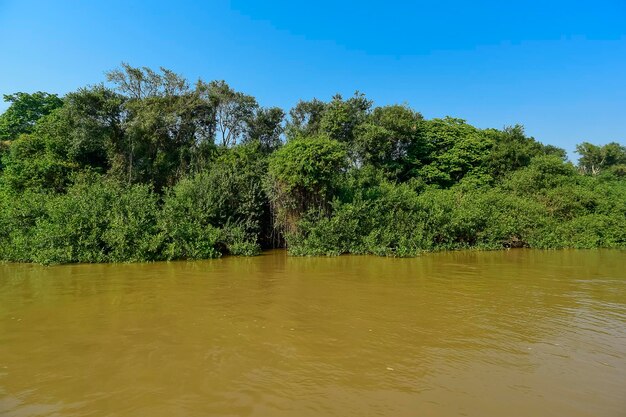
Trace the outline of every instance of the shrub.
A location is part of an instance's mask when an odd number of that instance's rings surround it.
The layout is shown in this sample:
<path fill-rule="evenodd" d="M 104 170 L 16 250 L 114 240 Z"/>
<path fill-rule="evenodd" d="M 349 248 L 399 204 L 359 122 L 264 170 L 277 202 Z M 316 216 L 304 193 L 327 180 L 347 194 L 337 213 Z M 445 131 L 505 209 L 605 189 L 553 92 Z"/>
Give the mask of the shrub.
<path fill-rule="evenodd" d="M 157 199 L 146 185 L 125 186 L 96 177 L 81 180 L 68 189 L 67 194 L 53 195 L 44 193 L 26 192 L 12 203 L 4 205 L 3 246 L 2 257 L 9 260 L 32 261 L 45 264 L 79 262 L 120 262 L 158 259 L 159 237 L 156 232 Z"/>

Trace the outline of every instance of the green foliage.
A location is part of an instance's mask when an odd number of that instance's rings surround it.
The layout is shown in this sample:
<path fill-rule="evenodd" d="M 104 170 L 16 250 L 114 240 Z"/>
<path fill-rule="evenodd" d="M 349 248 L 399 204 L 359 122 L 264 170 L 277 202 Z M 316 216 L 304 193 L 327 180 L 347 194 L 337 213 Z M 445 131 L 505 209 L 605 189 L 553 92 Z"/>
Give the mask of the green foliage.
<path fill-rule="evenodd" d="M 623 247 L 626 243 L 626 192 L 623 184 L 599 185 L 595 182 L 584 182 L 546 189 L 547 193 L 519 195 L 497 187 L 485 186 L 478 190 L 466 191 L 460 185 L 447 189 L 428 189 L 421 193 L 404 184 L 396 185 L 384 182 L 378 185 L 355 191 L 349 202 L 334 201 L 332 215 L 310 213 L 298 223 L 298 233 L 292 233 L 287 240 L 292 253 L 300 255 L 336 255 L 344 253 L 365 253 L 396 256 L 413 256 L 423 251 L 444 249 L 477 248 L 492 249 L 514 247 L 559 248 Z M 606 189 L 608 196 L 598 193 L 598 186 Z M 613 198 L 620 204 L 611 204 Z"/>
<path fill-rule="evenodd" d="M 5 153 L 2 160 L 3 170 L 1 181 L 6 187 L 15 192 L 19 192 L 30 189 L 50 190 L 60 192 L 64 190 L 69 182 L 71 174 L 77 170 L 78 166 L 67 158 L 63 153 L 67 147 L 56 138 L 46 134 L 44 135 L 33 134 L 31 135 L 24 135 L 10 144 L 9 151 Z"/>
<path fill-rule="evenodd" d="M 221 146 L 232 146 L 241 141 L 241 135 L 246 131 L 254 118 L 255 112 L 258 108 L 258 104 L 253 97 L 234 90 L 224 81 L 213 81 L 207 85 L 199 81 L 197 89 L 206 98 L 214 116 L 213 122 L 217 133 L 216 139 Z"/>
<path fill-rule="evenodd" d="M 534 157 L 528 166 L 512 173 L 504 182 L 505 188 L 519 194 L 531 194 L 541 192 L 544 190 L 571 183 L 576 180 L 577 174 L 575 168 L 571 163 L 565 162 L 558 156 L 550 155 Z"/>
<path fill-rule="evenodd" d="M 460 119 L 447 118 L 421 122 L 420 129 L 421 141 L 424 145 L 412 149 L 410 156 L 413 167 L 413 174 L 424 178 L 427 183 L 438 185 L 442 187 L 449 187 L 459 181 L 466 175 L 475 170 L 481 169 L 486 163 L 488 155 L 493 143 L 483 132 Z"/>
<path fill-rule="evenodd" d="M 615 142 L 600 146 L 585 142 L 578 146 L 578 167 L 567 161 L 564 151 L 526 136 L 522 126 L 482 130 L 454 117 L 428 120 L 406 105 L 376 106 L 359 92 L 347 99 L 337 94 L 329 101 L 300 101 L 289 113 L 287 121 L 283 109 L 260 107 L 255 98 L 233 89 L 223 81 L 199 82 L 192 86 L 182 77 L 162 67 L 159 71 L 124 64 L 106 75 L 110 85 L 96 85 L 67 94 L 63 99 L 47 93 L 5 95 L 11 106 L 0 118 L 0 260 L 44 263 L 91 262 L 120 262 L 215 258 L 225 254 L 252 256 L 263 248 L 287 246 L 293 255 L 374 254 L 384 256 L 415 256 L 424 251 L 470 248 L 495 249 L 515 247 L 560 248 L 626 247 L 626 147 Z"/>
<path fill-rule="evenodd" d="M 337 177 L 341 170 L 346 168 L 346 152 L 344 147 L 336 141 L 320 137 L 319 138 L 301 139 L 291 141 L 272 156 L 269 167 L 269 173 L 272 178 L 284 185 L 286 193 L 299 190 L 305 193 L 316 193 L 323 197 L 329 197 L 337 181 Z"/>
<path fill-rule="evenodd" d="M 361 164 L 370 165 L 383 170 L 390 178 L 403 178 L 408 168 L 407 163 L 407 155 L 411 149 L 415 150 L 425 145 L 422 141 L 419 134 L 421 125 L 422 116 L 406 106 L 395 105 L 375 108 L 366 121 L 358 126 L 354 141 L 354 156 Z"/>
<path fill-rule="evenodd" d="M 159 191 L 172 184 L 194 169 L 202 169 L 210 157 L 216 126 L 216 107 L 206 96 L 204 84 L 199 82 L 196 89 L 191 90 L 185 80 L 171 71 L 161 68 L 160 74 L 146 68 L 140 69 L 123 64 L 122 69 L 109 72 L 108 78 L 126 98 L 119 119 L 126 113 L 121 125 L 123 132 L 113 143 L 114 157 L 118 178 L 126 178 L 130 182 L 149 182 Z"/>
<path fill-rule="evenodd" d="M 6 141 L 0 141 L 0 174 L 3 170 L 3 166 L 4 168 L 3 161 L 4 159 L 9 152 L 10 142 Z"/>
<path fill-rule="evenodd" d="M 20 92 L 3 96 L 5 102 L 11 103 L 9 107 L 4 113 L 0 115 L 0 141 L 14 140 L 20 135 L 26 133 L 30 133 L 36 121 L 43 117 L 62 105 L 63 101 L 57 95 L 42 92 L 38 92 L 31 94 Z"/>
<path fill-rule="evenodd" d="M 314 99 L 310 101 L 299 101 L 294 108 L 291 109 L 289 113 L 290 117 L 286 127 L 287 138 L 290 140 L 300 137 L 312 137 L 320 134 L 320 124 L 328 105 L 318 99 Z"/>
<path fill-rule="evenodd" d="M 494 178 L 501 178 L 514 171 L 529 165 L 532 158 L 542 155 L 554 155 L 565 160 L 565 152 L 561 149 L 550 146 L 543 145 L 531 137 L 526 137 L 524 133 L 524 128 L 520 124 L 513 127 L 507 127 L 501 131 L 494 129 L 489 129 L 484 132 L 494 144 L 487 158 L 487 165 Z"/>
<path fill-rule="evenodd" d="M 3 180 L 7 186 L 16 191 L 33 188 L 62 192 L 70 181 L 70 176 L 81 170 L 105 172 L 110 166 L 115 164 L 114 147 L 121 139 L 119 115 L 123 99 L 104 87 L 95 87 L 89 90 L 82 89 L 75 93 L 68 94 L 62 107 L 39 119 L 32 129 L 32 133 L 24 135 L 12 142 L 8 153 L 4 158 L 5 173 Z"/>
<path fill-rule="evenodd" d="M 276 107 L 266 109 L 262 108 L 258 109 L 256 113 L 247 126 L 247 135 L 243 142 L 245 143 L 252 142 L 259 142 L 260 150 L 266 153 L 270 153 L 281 146 L 281 136 L 284 131 L 282 124 L 285 114 L 283 110 Z"/>
<path fill-rule="evenodd" d="M 44 193 L 27 190 L 19 194 L 10 193 L 5 187 L 0 187 L 0 259 L 3 260 L 23 262 L 33 261 L 32 254 L 33 251 L 31 243 L 35 226 L 39 220 L 46 216 L 46 205 L 47 201 L 50 196 Z"/>
<path fill-rule="evenodd" d="M 269 221 L 269 207 L 261 185 L 261 176 L 265 169 L 265 162 L 255 144 L 236 148 L 217 159 L 210 170 L 182 180 L 165 195 L 162 215 L 159 223 L 166 240 L 166 255 L 168 259 L 187 258 L 204 258 L 219 257 L 223 251 L 237 255 L 258 253 L 260 241 L 265 231 L 262 226 Z"/>
<path fill-rule="evenodd" d="M 64 98 L 64 106 L 56 112 L 55 117 L 40 125 L 38 131 L 40 135 L 46 133 L 55 138 L 59 142 L 65 141 L 67 159 L 73 161 L 82 167 L 88 167 L 93 170 L 104 172 L 117 166 L 121 159 L 115 155 L 120 153 L 124 140 L 124 135 L 122 126 L 125 98 L 104 86 L 99 85 L 91 88 L 84 88 L 69 94 Z"/>
<path fill-rule="evenodd" d="M 626 147 L 614 142 L 601 146 L 594 145 L 588 142 L 584 142 L 576 146 L 576 151 L 580 156 L 578 165 L 582 172 L 589 175 L 596 175 L 605 170 L 626 165 Z M 625 168 L 618 169 L 618 172 Z"/>
<path fill-rule="evenodd" d="M 324 137 L 291 140 L 271 156 L 269 163 L 268 178 L 268 192 L 276 218 L 277 226 L 285 230 L 292 231 L 301 215 L 311 210 L 327 211 L 341 179 L 343 170 L 347 167 L 347 154 L 344 146 L 337 141 Z"/>
<path fill-rule="evenodd" d="M 159 229 L 163 231 L 165 242 L 165 249 L 164 253 L 167 259 L 198 259 L 219 257 L 221 253 L 217 247 L 221 233 L 220 229 L 211 224 L 211 215 L 205 209 L 209 208 L 204 204 L 210 204 L 212 195 L 206 193 L 206 188 L 198 186 L 204 182 L 202 177 L 197 177 L 192 180 L 184 179 L 171 191 L 166 193 L 161 217 L 159 219 Z"/>
<path fill-rule="evenodd" d="M 246 231 L 242 226 L 228 224 L 223 228 L 221 238 L 227 254 L 238 256 L 252 256 L 257 255 L 261 252 L 261 247 L 256 241 L 255 237 Z"/>
<path fill-rule="evenodd" d="M 366 99 L 364 95 L 356 92 L 354 96 L 345 100 L 338 94 L 334 96 L 330 103 L 326 105 L 324 113 L 320 121 L 320 132 L 335 140 L 350 144 L 354 141 L 354 137 L 355 129 L 366 120 L 372 102 Z"/>
<path fill-rule="evenodd" d="M 600 247 L 611 248 L 623 248 L 626 244 L 626 221 L 624 216 L 616 214 L 612 215 L 594 214 L 588 214 L 563 222 L 558 222 L 554 221 L 540 233 L 537 233 L 531 243 L 532 247 L 545 249 L 572 248 L 587 249 Z"/>
<path fill-rule="evenodd" d="M 136 185 L 128 187 L 96 177 L 82 179 L 68 189 L 66 194 L 54 195 L 31 191 L 24 192 L 16 199 L 5 199 L 3 213 L 3 248 L 2 257 L 9 260 L 38 262 L 43 264 L 79 262 L 120 262 L 158 259 L 159 236 L 156 232 L 157 199 L 147 186 Z"/>

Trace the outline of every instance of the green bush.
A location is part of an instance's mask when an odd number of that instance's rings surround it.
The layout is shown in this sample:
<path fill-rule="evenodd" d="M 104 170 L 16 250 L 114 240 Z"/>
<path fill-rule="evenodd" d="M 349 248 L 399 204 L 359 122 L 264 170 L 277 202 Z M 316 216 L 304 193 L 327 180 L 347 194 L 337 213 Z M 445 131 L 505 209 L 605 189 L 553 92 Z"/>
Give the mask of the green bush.
<path fill-rule="evenodd" d="M 287 242 L 291 253 L 303 255 L 317 255 L 321 254 L 334 255 L 345 253 L 366 253 L 395 256 L 413 256 L 430 247 L 427 235 L 427 221 L 438 221 L 432 217 L 428 218 L 424 215 L 424 208 L 420 203 L 420 197 L 409 185 L 394 185 L 387 182 L 369 189 L 357 191 L 352 201 L 346 202 L 335 201 L 330 217 L 322 212 L 311 212 L 298 223 L 298 231 L 287 236 Z"/>
<path fill-rule="evenodd" d="M 165 240 L 165 258 L 170 259 L 192 259 L 220 257 L 224 252 L 239 255 L 252 255 L 258 253 L 264 230 L 263 225 L 269 223 L 269 206 L 262 188 L 261 172 L 263 172 L 265 163 L 261 154 L 255 152 L 255 144 L 241 147 L 218 158 L 209 170 L 182 180 L 175 186 L 166 192 L 159 220 L 159 227 Z"/>
<path fill-rule="evenodd" d="M 159 218 L 159 229 L 163 233 L 165 245 L 164 254 L 167 259 L 198 259 L 219 257 L 221 253 L 218 248 L 221 233 L 219 228 L 212 225 L 213 216 L 211 204 L 220 197 L 215 195 L 212 188 L 207 186 L 207 176 L 202 174 L 190 179 L 184 179 L 166 193 L 162 209 Z"/>
<path fill-rule="evenodd" d="M 340 183 L 347 165 L 347 153 L 344 145 L 338 141 L 321 136 L 322 137 L 298 138 L 290 141 L 271 156 L 269 162 L 266 188 L 274 216 L 275 227 L 286 237 L 297 232 L 298 223 L 307 212 L 328 212 L 333 199 L 338 192 Z"/>
<path fill-rule="evenodd" d="M 96 177 L 82 180 L 68 189 L 67 194 L 55 195 L 38 192 L 25 192 L 18 198 L 4 203 L 2 220 L 3 242 L 1 255 L 3 259 L 19 261 L 32 261 L 45 264 L 79 262 L 121 262 L 160 259 L 158 254 L 160 239 L 156 231 L 157 198 L 145 185 L 125 186 Z"/>
<path fill-rule="evenodd" d="M 0 259 L 9 261 L 26 262 L 33 261 L 31 256 L 32 250 L 31 242 L 35 226 L 38 220 L 46 217 L 46 203 L 50 197 L 47 193 L 29 191 L 19 194 L 11 193 L 5 188 L 0 187 Z"/>

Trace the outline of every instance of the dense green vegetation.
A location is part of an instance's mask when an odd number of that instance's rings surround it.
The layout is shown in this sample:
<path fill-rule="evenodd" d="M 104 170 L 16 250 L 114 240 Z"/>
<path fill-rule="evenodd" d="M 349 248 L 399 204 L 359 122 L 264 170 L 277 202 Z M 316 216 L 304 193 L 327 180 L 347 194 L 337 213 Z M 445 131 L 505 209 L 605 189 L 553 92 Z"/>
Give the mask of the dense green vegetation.
<path fill-rule="evenodd" d="M 45 93 L 5 95 L 10 106 L 0 117 L 0 260 L 48 263 L 128 261 L 211 258 L 224 254 L 253 255 L 266 248 L 286 246 L 295 255 L 362 253 L 411 257 L 424 250 L 511 247 L 561 248 L 626 247 L 626 147 L 614 142 L 600 147 L 586 142 L 576 147 L 580 157 L 578 167 L 567 161 L 564 151 L 526 136 L 521 125 L 502 129 L 478 129 L 457 118 L 425 120 L 419 113 L 404 105 L 377 107 L 361 93 L 346 99 L 338 95 L 328 101 L 301 101 L 287 114 L 279 108 L 262 108 L 253 97 L 234 90 L 222 81 L 189 83 L 166 68 L 159 71 L 125 65 L 107 74 L 107 84 L 82 88 L 61 98 Z"/>

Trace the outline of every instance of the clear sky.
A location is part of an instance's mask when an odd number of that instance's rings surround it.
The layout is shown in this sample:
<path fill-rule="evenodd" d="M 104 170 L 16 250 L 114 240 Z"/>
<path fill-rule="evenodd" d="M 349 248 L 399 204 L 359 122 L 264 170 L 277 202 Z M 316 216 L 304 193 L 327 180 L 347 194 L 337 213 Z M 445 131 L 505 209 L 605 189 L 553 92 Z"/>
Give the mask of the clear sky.
<path fill-rule="evenodd" d="M 559 0 L 527 1 L 323 1 L 196 1 L 10 1 L 0 0 L 0 93 L 44 91 L 62 94 L 85 85 L 104 81 L 104 72 L 124 61 L 136 66 L 166 67 L 193 79 L 224 79 L 235 88 L 255 96 L 262 105 L 289 108 L 300 99 L 329 99 L 336 91 L 348 96 L 358 89 L 378 104 L 407 103 L 428 118 L 450 115 L 462 118 L 479 127 L 501 127 L 518 123 L 525 125 L 527 133 L 546 143 L 563 147 L 571 153 L 580 141 L 626 143 L 626 0 L 564 1 Z"/>

